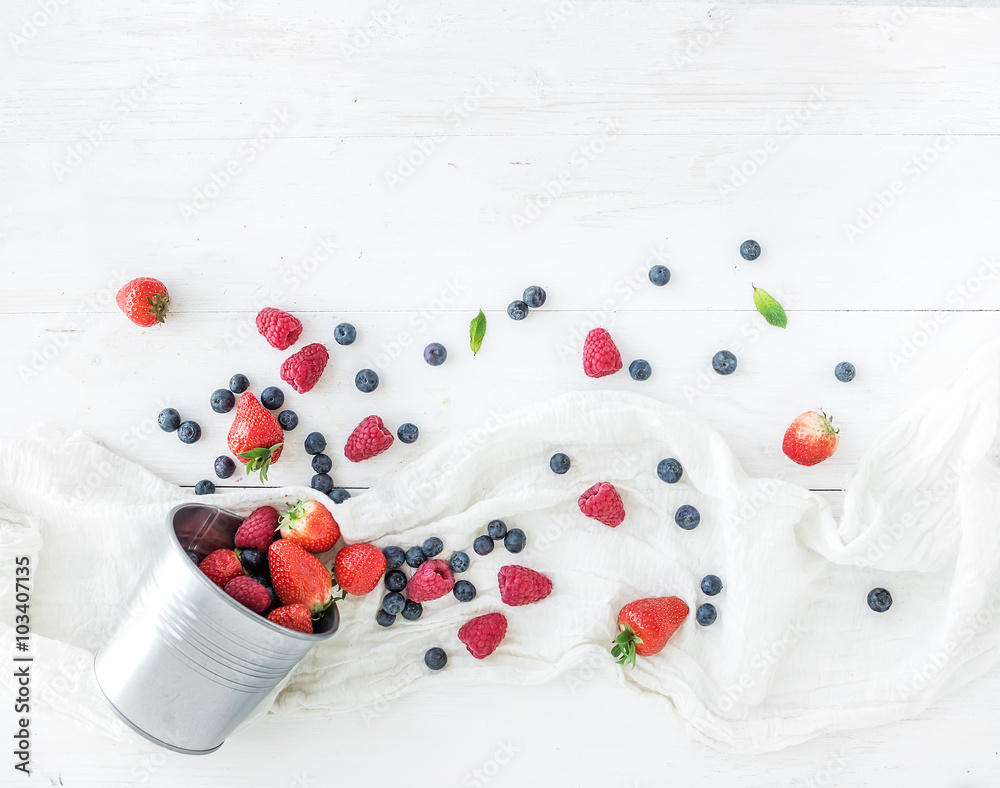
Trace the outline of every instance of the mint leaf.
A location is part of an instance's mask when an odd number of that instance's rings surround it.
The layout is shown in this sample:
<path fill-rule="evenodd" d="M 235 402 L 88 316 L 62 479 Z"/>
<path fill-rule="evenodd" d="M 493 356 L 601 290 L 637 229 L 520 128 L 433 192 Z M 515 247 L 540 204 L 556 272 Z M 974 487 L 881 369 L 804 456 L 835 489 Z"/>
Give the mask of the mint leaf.
<path fill-rule="evenodd" d="M 755 307 L 770 325 L 782 328 L 787 327 L 787 316 L 780 303 L 764 290 L 755 286 L 753 295 Z"/>
<path fill-rule="evenodd" d="M 487 322 L 485 315 L 481 309 L 477 316 L 470 322 L 470 345 L 474 355 L 480 350 L 483 339 L 485 335 Z"/>

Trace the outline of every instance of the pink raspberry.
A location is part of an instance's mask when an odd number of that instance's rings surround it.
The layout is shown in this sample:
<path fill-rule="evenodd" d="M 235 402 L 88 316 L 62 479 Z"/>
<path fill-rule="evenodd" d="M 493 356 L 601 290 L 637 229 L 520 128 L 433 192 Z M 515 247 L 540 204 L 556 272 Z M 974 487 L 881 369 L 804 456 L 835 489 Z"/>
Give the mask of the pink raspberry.
<path fill-rule="evenodd" d="M 454 586 L 454 575 L 448 563 L 441 560 L 427 560 L 414 573 L 407 585 L 407 594 L 410 600 L 417 602 L 423 602 L 441 598 L 450 592 Z"/>
<path fill-rule="evenodd" d="M 501 599 L 505 604 L 512 606 L 520 606 L 529 604 L 542 600 L 550 594 L 553 585 L 550 579 L 536 571 L 525 567 L 514 565 L 509 565 L 501 568 L 498 574 L 498 580 Z"/>
<path fill-rule="evenodd" d="M 285 350 L 292 346 L 298 339 L 302 331 L 302 325 L 299 319 L 284 311 L 271 307 L 266 307 L 259 311 L 256 320 L 257 330 L 276 349 Z"/>
<path fill-rule="evenodd" d="M 483 659 L 494 652 L 506 634 L 507 628 L 507 618 L 501 613 L 494 612 L 471 619 L 459 629 L 458 637 L 475 659 Z"/>
<path fill-rule="evenodd" d="M 263 506 L 254 510 L 242 523 L 237 530 L 235 536 L 235 548 L 253 548 L 265 553 L 275 538 L 275 532 L 278 525 L 279 514 L 277 510 L 270 506 Z"/>
<path fill-rule="evenodd" d="M 583 365 L 586 376 L 597 378 L 612 374 L 622 369 L 622 361 L 620 353 L 607 330 L 600 328 L 594 328 L 588 334 L 585 340 L 583 352 Z"/>
<path fill-rule="evenodd" d="M 582 513 L 610 527 L 616 527 L 622 523 L 625 517 L 625 509 L 621 498 L 615 487 L 610 482 L 599 482 L 591 487 L 582 494 L 578 500 L 578 504 Z"/>
<path fill-rule="evenodd" d="M 386 429 L 380 417 L 371 414 L 359 424 L 347 439 L 344 449 L 345 456 L 352 462 L 359 462 L 373 457 L 387 450 L 392 444 L 394 439 L 392 433 Z"/>
<path fill-rule="evenodd" d="M 329 359 L 329 354 L 325 346 L 319 343 L 314 343 L 306 346 L 288 358 L 282 363 L 279 373 L 281 379 L 290 385 L 299 393 L 305 393 L 312 389 L 320 379 Z"/>
<path fill-rule="evenodd" d="M 238 602 L 256 613 L 261 614 L 270 607 L 271 601 L 270 592 L 261 584 L 248 576 L 238 576 L 227 582 L 224 588 L 225 592 Z"/>

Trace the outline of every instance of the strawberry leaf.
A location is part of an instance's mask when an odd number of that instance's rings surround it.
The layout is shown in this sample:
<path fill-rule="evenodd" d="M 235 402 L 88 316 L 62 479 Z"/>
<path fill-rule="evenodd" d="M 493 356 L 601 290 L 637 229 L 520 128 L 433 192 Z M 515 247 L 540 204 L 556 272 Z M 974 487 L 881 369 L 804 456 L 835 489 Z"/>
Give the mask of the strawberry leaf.
<path fill-rule="evenodd" d="M 486 327 L 487 323 L 485 315 L 481 309 L 477 316 L 470 322 L 470 345 L 474 355 L 480 350 L 482 342 L 486 332 Z"/>
<path fill-rule="evenodd" d="M 787 316 L 780 303 L 764 290 L 755 286 L 753 295 L 755 307 L 770 325 L 782 328 L 787 327 Z"/>

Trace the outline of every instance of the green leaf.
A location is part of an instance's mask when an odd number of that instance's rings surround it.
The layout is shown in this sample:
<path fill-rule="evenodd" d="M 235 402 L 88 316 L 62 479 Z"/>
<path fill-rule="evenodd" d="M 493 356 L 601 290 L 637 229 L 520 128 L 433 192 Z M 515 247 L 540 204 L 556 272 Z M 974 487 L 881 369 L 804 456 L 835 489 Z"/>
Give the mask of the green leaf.
<path fill-rule="evenodd" d="M 755 307 L 770 325 L 782 328 L 787 327 L 787 316 L 780 303 L 764 290 L 755 286 L 753 295 Z"/>
<path fill-rule="evenodd" d="M 487 321 L 484 313 L 481 309 L 477 316 L 470 322 L 470 345 L 474 355 L 480 350 L 482 342 L 486 332 Z"/>

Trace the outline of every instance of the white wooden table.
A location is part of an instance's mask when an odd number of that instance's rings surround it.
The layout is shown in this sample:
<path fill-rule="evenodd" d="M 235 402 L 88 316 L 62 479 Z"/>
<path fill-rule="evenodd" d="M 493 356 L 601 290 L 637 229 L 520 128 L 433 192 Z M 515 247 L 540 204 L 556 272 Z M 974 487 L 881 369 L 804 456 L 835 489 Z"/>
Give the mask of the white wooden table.
<path fill-rule="evenodd" d="M 837 506 L 844 479 L 881 429 L 927 389 L 949 378 L 998 327 L 1000 176 L 1000 11 L 988 8 L 722 5 L 516 0 L 500 5 L 440 0 L 319 5 L 301 0 L 184 0 L 168 4 L 82 0 L 10 0 L 0 55 L 0 366 L 4 371 L 0 435 L 22 434 L 38 421 L 85 432 L 182 486 L 210 477 L 230 420 L 211 413 L 207 396 L 240 370 L 260 389 L 275 382 L 282 354 L 267 347 L 251 328 L 258 307 L 274 303 L 303 317 L 307 339 L 330 345 L 333 360 L 321 384 L 307 396 L 284 390 L 301 419 L 298 437 L 318 428 L 330 438 L 336 483 L 358 489 L 444 439 L 501 413 L 580 387 L 640 391 L 703 415 L 727 435 L 749 471 L 823 490 Z M 686 739 L 656 706 L 581 675 L 537 689 L 484 686 L 457 697 L 424 691 L 389 703 L 372 725 L 356 717 L 266 721 L 205 759 L 163 753 L 150 745 L 116 746 L 39 714 L 34 721 L 34 781 L 42 785 L 367 785 L 382 779 L 408 784 L 512 785 L 981 786 L 996 784 L 1000 671 L 995 671 L 914 719 L 891 727 L 831 735 L 782 753 L 751 758 L 722 755 Z M 843 436 L 836 457 L 815 468 L 794 467 L 779 451 L 783 428 L 800 411 L 822 408 L 834 415 Z M 420 425 L 420 441 L 354 467 L 338 454 L 347 431 L 370 412 Z M 167 281 L 174 303 L 165 327 L 141 331 L 127 323 L 112 303 L 120 282 L 141 274 Z M 653 378 L 588 380 L 579 368 L 582 337 L 593 324 L 610 328 L 626 359 L 647 358 Z M 155 429 L 155 415 L 168 404 L 202 423 L 205 438 L 192 448 Z M 790 316 L 787 331 L 767 327 L 752 308 L 751 282 L 782 298 Z M 522 323 L 508 320 L 504 308 L 530 283 L 546 287 L 550 301 Z M 273 484 L 308 482 L 306 455 L 296 451 L 273 468 Z M 481 307 L 490 325 L 479 357 L 468 352 L 467 323 Z M 725 347 L 739 356 L 738 374 L 721 379 L 710 371 L 711 354 Z M 359 327 L 359 341 L 345 349 L 333 344 L 332 327 L 345 319 Z M 422 361 L 421 348 L 433 340 L 449 347 L 448 363 L 435 370 Z M 377 368 L 383 383 L 369 396 L 354 389 L 355 372 Z M 665 288 L 650 286 L 645 271 L 660 261 L 674 274 Z M 764 247 L 756 263 L 739 259 L 738 244 L 751 237 Z M 853 384 L 836 382 L 832 368 L 843 359 L 858 366 Z"/>

